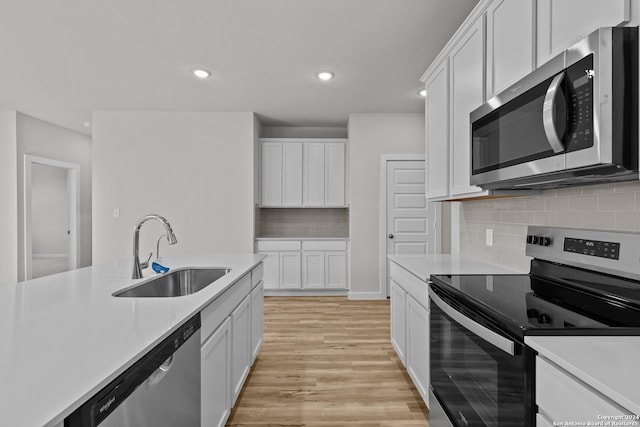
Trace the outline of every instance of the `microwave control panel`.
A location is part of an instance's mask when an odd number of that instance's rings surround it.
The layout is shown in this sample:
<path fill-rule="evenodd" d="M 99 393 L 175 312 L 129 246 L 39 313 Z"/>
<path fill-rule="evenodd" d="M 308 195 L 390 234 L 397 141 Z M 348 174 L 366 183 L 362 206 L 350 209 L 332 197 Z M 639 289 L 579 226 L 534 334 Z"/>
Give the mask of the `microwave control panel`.
<path fill-rule="evenodd" d="M 618 260 L 619 259 L 620 243 L 591 240 L 566 237 L 564 240 L 564 251 L 603 258 Z"/>
<path fill-rule="evenodd" d="M 566 79 L 568 83 L 565 87 L 565 91 L 567 107 L 566 147 L 569 152 L 587 148 L 593 146 L 593 82 L 594 78 L 593 67 L 593 53 L 566 69 Z"/>

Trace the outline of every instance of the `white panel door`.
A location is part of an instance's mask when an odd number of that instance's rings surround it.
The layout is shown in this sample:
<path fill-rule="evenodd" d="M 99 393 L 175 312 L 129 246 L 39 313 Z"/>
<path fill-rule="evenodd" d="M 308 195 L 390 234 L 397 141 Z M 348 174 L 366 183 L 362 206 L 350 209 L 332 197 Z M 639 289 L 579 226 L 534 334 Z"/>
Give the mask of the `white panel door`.
<path fill-rule="evenodd" d="M 470 185 L 471 162 L 470 145 L 470 112 L 483 104 L 484 98 L 484 20 L 481 16 L 473 26 L 469 28 L 450 55 L 451 115 L 450 191 L 452 196 L 481 192 L 480 187 Z"/>
<path fill-rule="evenodd" d="M 325 206 L 345 206 L 345 178 L 346 174 L 345 163 L 345 143 L 325 143 Z"/>
<path fill-rule="evenodd" d="M 546 62 L 565 49 L 600 27 L 622 25 L 630 20 L 630 0 L 537 0 L 537 61 L 539 66 Z"/>
<path fill-rule="evenodd" d="M 427 93 L 425 102 L 426 128 L 426 145 L 425 150 L 427 162 L 426 178 L 426 197 L 430 199 L 449 196 L 449 79 L 448 60 L 446 59 L 425 84 Z"/>
<path fill-rule="evenodd" d="M 405 307 L 407 294 L 397 283 L 392 280 L 391 282 L 390 295 L 390 310 L 391 314 L 390 319 L 390 323 L 391 341 L 401 362 L 406 366 L 405 364 L 406 328 L 406 309 Z"/>
<path fill-rule="evenodd" d="M 387 255 L 426 255 L 428 251 L 428 233 L 427 204 L 424 196 L 425 182 L 424 161 L 387 161 L 387 176 L 386 229 Z M 389 262 L 387 259 L 387 291 L 389 290 L 388 283 Z"/>
<path fill-rule="evenodd" d="M 313 289 L 324 288 L 325 284 L 325 253 L 322 251 L 304 251 L 302 254 L 302 284 L 304 289 Z"/>
<path fill-rule="evenodd" d="M 325 288 L 340 289 L 347 288 L 347 254 L 343 251 L 327 251 L 325 254 Z"/>
<path fill-rule="evenodd" d="M 248 295 L 231 314 L 231 329 L 232 351 L 231 374 L 232 386 L 232 406 L 234 405 L 250 369 L 251 351 L 251 334 L 250 311 L 250 298 Z"/>
<path fill-rule="evenodd" d="M 289 289 L 301 289 L 301 252 L 280 252 L 280 288 Z"/>
<path fill-rule="evenodd" d="M 261 184 L 262 206 L 282 206 L 282 170 L 283 166 L 282 161 L 282 143 L 274 142 L 265 142 L 261 144 Z"/>
<path fill-rule="evenodd" d="M 303 148 L 301 143 L 283 143 L 283 168 L 282 177 L 283 183 L 282 206 L 295 207 L 302 207 L 302 201 L 303 155 Z"/>
<path fill-rule="evenodd" d="M 304 205 L 309 207 L 318 206 L 324 206 L 325 202 L 325 143 L 304 143 L 304 198 Z"/>
<path fill-rule="evenodd" d="M 259 282 L 251 292 L 251 361 L 252 365 L 256 358 L 262 344 L 263 339 L 264 309 L 263 286 L 263 282 Z"/>
<path fill-rule="evenodd" d="M 430 347 L 429 342 L 429 331 L 430 327 L 429 316 L 429 312 L 412 297 L 408 294 L 406 308 L 406 364 L 407 370 L 424 400 L 428 403 L 428 394 L 430 377 L 429 356 Z"/>
<path fill-rule="evenodd" d="M 231 347 L 230 320 L 228 317 L 204 343 L 201 348 L 201 427 L 223 427 L 230 413 L 231 403 Z"/>
<path fill-rule="evenodd" d="M 280 263 L 279 252 L 260 252 L 258 253 L 268 256 L 263 260 L 264 270 L 264 275 L 263 280 L 265 289 L 275 289 L 279 288 L 280 284 Z"/>
<path fill-rule="evenodd" d="M 491 98 L 534 69 L 534 2 L 518 0 L 496 0 L 489 7 L 487 11 L 487 98 Z"/>

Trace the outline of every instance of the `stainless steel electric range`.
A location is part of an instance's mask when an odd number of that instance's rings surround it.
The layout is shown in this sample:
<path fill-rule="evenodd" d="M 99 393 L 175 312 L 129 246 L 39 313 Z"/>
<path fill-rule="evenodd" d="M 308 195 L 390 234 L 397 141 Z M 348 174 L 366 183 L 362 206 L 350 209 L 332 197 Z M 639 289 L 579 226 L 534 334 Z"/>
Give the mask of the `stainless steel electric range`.
<path fill-rule="evenodd" d="M 532 257 L 530 273 L 519 275 L 431 275 L 430 294 L 430 315 L 431 423 L 432 427 L 449 426 L 535 426 L 535 352 L 524 344 L 525 335 L 640 335 L 640 234 L 562 228 L 529 227 L 526 239 L 526 254 Z"/>

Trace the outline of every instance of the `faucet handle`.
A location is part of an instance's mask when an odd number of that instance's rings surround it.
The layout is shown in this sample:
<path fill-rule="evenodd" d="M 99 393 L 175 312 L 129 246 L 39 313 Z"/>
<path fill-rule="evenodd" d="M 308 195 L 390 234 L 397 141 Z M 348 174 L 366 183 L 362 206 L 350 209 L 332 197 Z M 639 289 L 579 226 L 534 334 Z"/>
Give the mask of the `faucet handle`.
<path fill-rule="evenodd" d="M 140 268 L 143 269 L 148 268 L 149 266 L 149 262 L 154 253 L 150 252 L 148 257 L 145 262 L 140 263 Z"/>

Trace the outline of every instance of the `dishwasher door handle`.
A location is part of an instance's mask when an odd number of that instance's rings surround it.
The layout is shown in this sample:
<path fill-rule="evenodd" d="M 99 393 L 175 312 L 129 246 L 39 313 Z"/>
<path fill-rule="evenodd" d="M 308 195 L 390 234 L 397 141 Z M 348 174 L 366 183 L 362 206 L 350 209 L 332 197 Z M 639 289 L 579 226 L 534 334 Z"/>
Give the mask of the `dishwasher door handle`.
<path fill-rule="evenodd" d="M 515 343 L 512 341 L 487 328 L 464 315 L 449 305 L 443 300 L 431 289 L 429 293 L 430 299 L 446 314 L 458 324 L 480 338 L 512 356 L 515 356 Z"/>
<path fill-rule="evenodd" d="M 154 387 L 161 382 L 163 378 L 167 375 L 172 366 L 174 358 L 174 355 L 171 355 L 168 359 L 163 362 L 150 376 L 145 382 L 146 387 L 150 389 Z"/>

